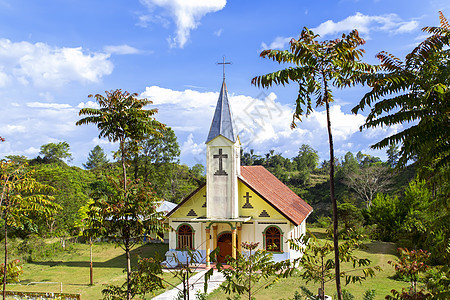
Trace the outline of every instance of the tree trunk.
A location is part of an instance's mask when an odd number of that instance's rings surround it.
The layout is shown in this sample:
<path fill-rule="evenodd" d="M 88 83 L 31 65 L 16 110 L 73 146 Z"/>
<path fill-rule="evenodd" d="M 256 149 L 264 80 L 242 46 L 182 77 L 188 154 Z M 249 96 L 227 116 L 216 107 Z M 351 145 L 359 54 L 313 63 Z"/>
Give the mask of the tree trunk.
<path fill-rule="evenodd" d="M 126 140 L 122 139 L 120 141 L 121 156 L 121 160 L 123 176 L 123 180 L 124 180 L 123 184 L 123 188 L 126 193 L 127 185 L 127 177 L 126 172 L 125 155 L 125 144 L 124 146 L 125 141 Z"/>
<path fill-rule="evenodd" d="M 92 237 L 89 238 L 90 248 L 90 285 L 93 285 L 93 263 L 92 246 Z"/>
<path fill-rule="evenodd" d="M 332 203 L 333 225 L 333 236 L 335 259 L 335 269 L 336 279 L 335 277 L 336 285 L 336 289 L 338 300 L 342 300 L 342 295 L 340 277 L 340 266 L 339 255 L 338 232 L 337 205 L 335 197 L 334 182 L 334 152 L 332 135 L 331 128 L 330 111 L 328 98 L 327 91 L 327 85 L 325 79 L 325 97 L 327 120 L 327 125 L 329 141 L 330 155 L 330 198 Z"/>
<path fill-rule="evenodd" d="M 6 298 L 6 292 L 7 272 L 7 252 L 8 254 L 7 247 L 7 223 L 8 203 L 8 197 L 6 197 L 5 202 L 5 224 L 4 235 L 5 233 L 4 242 L 4 248 L 5 252 L 4 259 L 4 267 L 3 274 L 4 272 L 3 283 L 3 300 L 7 299 Z"/>
<path fill-rule="evenodd" d="M 131 298 L 131 288 L 130 284 L 131 276 L 131 267 L 130 252 L 129 241 L 127 240 L 125 244 L 126 257 L 127 263 L 127 300 L 130 300 Z"/>

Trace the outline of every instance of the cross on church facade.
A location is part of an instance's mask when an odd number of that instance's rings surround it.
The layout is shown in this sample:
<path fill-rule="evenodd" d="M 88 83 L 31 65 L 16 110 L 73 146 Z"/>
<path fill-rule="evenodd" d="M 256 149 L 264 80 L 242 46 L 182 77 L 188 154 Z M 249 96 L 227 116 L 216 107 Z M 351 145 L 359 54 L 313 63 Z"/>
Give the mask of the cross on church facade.
<path fill-rule="evenodd" d="M 246 192 L 246 195 L 242 197 L 246 199 L 246 203 L 244 204 L 242 208 L 252 208 L 254 207 L 250 204 L 249 199 L 253 197 L 251 196 L 250 196 L 249 192 Z"/>
<path fill-rule="evenodd" d="M 219 154 L 217 155 L 213 155 L 213 158 L 218 158 L 219 160 L 219 170 L 218 170 L 213 174 L 216 175 L 221 175 L 225 176 L 228 175 L 223 168 L 223 158 L 228 158 L 228 155 L 222 153 L 222 149 L 220 147 L 219 152 Z"/>
<path fill-rule="evenodd" d="M 223 56 L 223 62 L 219 63 L 215 63 L 219 65 L 223 65 L 223 79 L 225 79 L 225 65 L 227 64 L 231 65 L 233 63 L 231 62 L 226 62 L 225 60 L 225 56 Z"/>

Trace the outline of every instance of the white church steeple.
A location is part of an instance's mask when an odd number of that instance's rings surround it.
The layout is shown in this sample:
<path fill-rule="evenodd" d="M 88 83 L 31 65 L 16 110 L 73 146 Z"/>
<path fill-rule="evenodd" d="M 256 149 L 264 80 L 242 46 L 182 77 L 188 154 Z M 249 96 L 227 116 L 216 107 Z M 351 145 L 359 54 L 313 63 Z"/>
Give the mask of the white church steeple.
<path fill-rule="evenodd" d="M 220 219 L 238 218 L 238 177 L 240 174 L 240 144 L 233 119 L 230 106 L 228 99 L 227 89 L 224 78 L 209 133 L 206 141 L 207 149 L 207 184 L 207 218 Z"/>

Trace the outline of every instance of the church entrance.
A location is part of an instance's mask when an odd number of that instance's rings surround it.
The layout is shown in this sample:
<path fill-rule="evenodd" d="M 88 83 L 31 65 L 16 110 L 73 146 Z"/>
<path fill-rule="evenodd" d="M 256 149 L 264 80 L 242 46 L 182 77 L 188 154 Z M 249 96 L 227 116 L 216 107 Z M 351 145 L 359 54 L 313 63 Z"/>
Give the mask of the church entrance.
<path fill-rule="evenodd" d="M 219 263 L 226 263 L 228 255 L 230 258 L 232 255 L 232 234 L 230 233 L 223 233 L 218 236 L 217 245 L 219 247 L 220 251 L 218 255 L 218 259 L 217 259 Z"/>

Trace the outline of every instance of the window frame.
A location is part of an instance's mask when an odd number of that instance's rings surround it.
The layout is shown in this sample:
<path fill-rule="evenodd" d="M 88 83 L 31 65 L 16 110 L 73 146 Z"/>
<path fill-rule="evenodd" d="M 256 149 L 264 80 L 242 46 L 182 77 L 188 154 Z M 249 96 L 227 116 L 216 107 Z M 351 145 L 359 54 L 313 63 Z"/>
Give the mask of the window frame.
<path fill-rule="evenodd" d="M 263 244 L 264 250 L 268 251 L 272 253 L 284 253 L 283 250 L 283 236 L 284 234 L 282 230 L 278 226 L 274 225 L 270 225 L 266 227 L 263 233 Z M 267 239 L 267 231 L 271 229 L 272 228 L 278 230 L 279 249 L 270 249 L 268 248 L 269 244 L 268 242 Z M 277 238 L 276 237 L 276 236 L 272 236 L 271 239 Z M 277 244 L 273 242 L 269 245 L 275 244 Z"/>
<path fill-rule="evenodd" d="M 194 241 L 195 243 L 195 231 L 191 225 L 187 223 L 183 223 L 178 226 L 178 227 L 176 231 L 176 238 L 177 236 L 176 243 L 176 250 L 180 250 L 184 251 L 189 250 L 195 250 Z M 188 227 L 190 230 L 190 234 L 186 234 L 183 236 L 187 237 L 187 244 L 191 244 L 189 245 L 184 245 L 180 246 L 180 241 L 186 243 L 186 237 L 184 241 L 182 241 L 182 235 L 180 235 L 180 231 L 184 226 Z"/>

